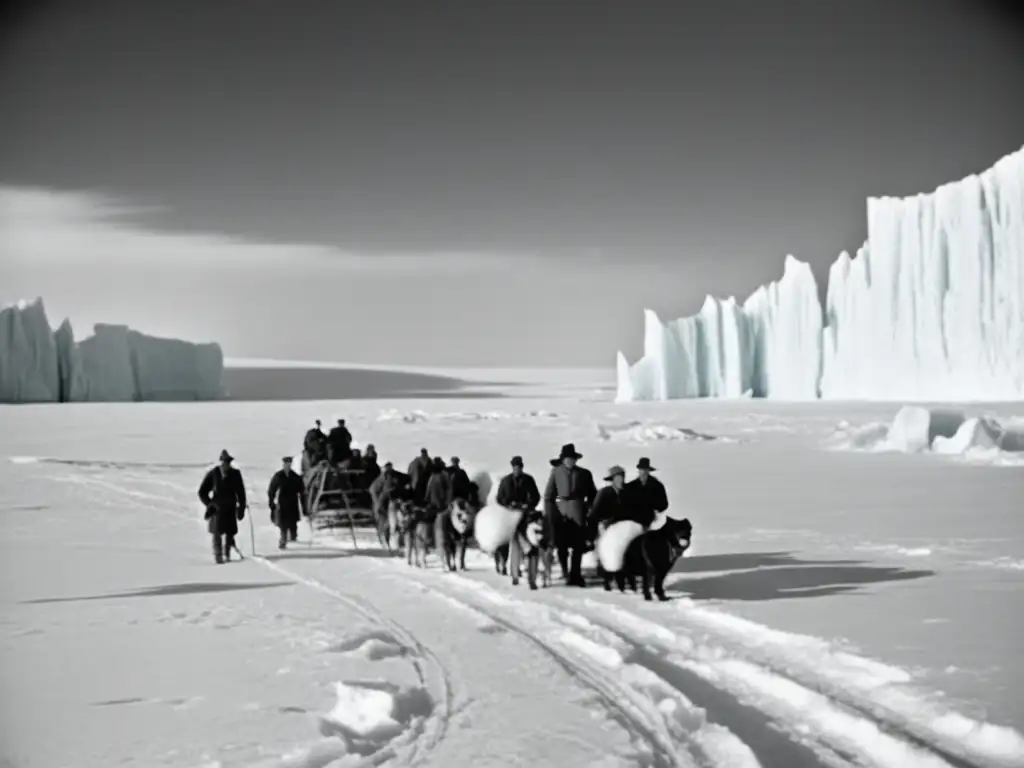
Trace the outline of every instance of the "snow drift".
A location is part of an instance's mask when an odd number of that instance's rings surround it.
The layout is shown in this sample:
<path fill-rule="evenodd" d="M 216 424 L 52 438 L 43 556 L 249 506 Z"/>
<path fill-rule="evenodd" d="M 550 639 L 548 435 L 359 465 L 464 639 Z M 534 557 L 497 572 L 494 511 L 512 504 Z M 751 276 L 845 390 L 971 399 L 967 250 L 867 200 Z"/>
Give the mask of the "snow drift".
<path fill-rule="evenodd" d="M 816 282 L 809 266 L 787 255 L 781 280 L 757 289 L 743 304 L 708 296 L 698 314 L 663 324 L 653 311 L 645 310 L 644 356 L 631 367 L 621 352 L 617 356 L 618 402 L 703 397 L 766 397 L 780 399 L 1024 400 L 1024 147 L 981 174 L 942 186 L 932 193 L 905 198 L 870 198 L 867 202 L 868 240 L 852 260 L 844 251 L 830 269 L 824 313 L 820 304 Z"/>
<path fill-rule="evenodd" d="M 933 409 L 917 406 L 905 406 L 898 411 L 890 424 L 875 422 L 856 427 L 844 423 L 839 426 L 833 440 L 833 446 L 840 449 L 887 451 L 906 453 L 931 453 L 955 456 L 993 458 L 999 459 L 1011 454 L 1021 454 L 1024 459 L 1024 423 L 1013 421 L 1003 423 L 991 416 L 968 417 L 961 411 L 946 409 Z"/>
<path fill-rule="evenodd" d="M 100 324 L 94 327 L 94 335 L 76 344 L 70 322 L 66 319 L 55 332 L 51 330 L 42 300 L 23 303 L 0 310 L 0 403 L 171 401 L 212 400 L 222 397 L 223 379 L 223 355 L 219 344 L 199 344 L 144 335 L 125 326 Z"/>

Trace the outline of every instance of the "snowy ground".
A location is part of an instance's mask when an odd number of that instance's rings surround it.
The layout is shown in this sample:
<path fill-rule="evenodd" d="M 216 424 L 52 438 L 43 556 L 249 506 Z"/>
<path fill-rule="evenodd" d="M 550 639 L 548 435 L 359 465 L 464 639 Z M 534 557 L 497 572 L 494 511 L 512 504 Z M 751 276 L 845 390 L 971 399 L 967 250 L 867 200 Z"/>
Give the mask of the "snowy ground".
<path fill-rule="evenodd" d="M 839 422 L 889 421 L 899 406 L 689 402 L 622 406 L 563 398 L 544 399 L 47 406 L 0 409 L 0 487 L 3 648 L 0 765 L 83 768 L 129 764 L 151 766 L 539 765 L 578 766 L 1024 766 L 1024 670 L 1019 662 L 1024 611 L 1024 476 L 1019 466 L 990 466 L 943 457 L 826 450 Z M 670 580 L 674 601 L 661 606 L 594 590 L 514 590 L 477 557 L 464 577 L 409 570 L 364 539 L 355 553 L 350 540 L 320 535 L 279 556 L 265 504 L 264 490 L 281 452 L 292 452 L 313 418 L 330 419 L 345 415 L 357 439 L 404 465 L 423 445 L 442 455 L 458 454 L 472 468 L 503 472 L 515 452 L 541 480 L 560 443 L 574 441 L 597 476 L 610 464 L 650 456 L 670 492 L 674 509 L 695 523 L 695 546 Z M 247 561 L 214 566 L 194 495 L 201 473 L 223 446 L 234 452 L 251 488 L 259 560 L 251 557 L 247 523 L 240 538 Z"/>

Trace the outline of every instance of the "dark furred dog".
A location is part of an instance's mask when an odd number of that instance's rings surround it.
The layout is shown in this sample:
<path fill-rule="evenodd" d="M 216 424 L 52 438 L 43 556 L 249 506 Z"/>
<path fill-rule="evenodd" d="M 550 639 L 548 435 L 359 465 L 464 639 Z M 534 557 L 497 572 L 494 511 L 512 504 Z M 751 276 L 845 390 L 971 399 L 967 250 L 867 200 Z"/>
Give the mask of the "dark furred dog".
<path fill-rule="evenodd" d="M 541 576 L 544 588 L 550 587 L 554 553 L 550 534 L 547 529 L 543 512 L 534 511 L 528 513 L 523 528 L 517 535 L 518 539 L 519 553 L 526 562 L 528 583 L 531 590 L 536 590 L 538 571 Z M 517 585 L 520 577 L 520 564 L 513 556 L 512 585 Z"/>
<path fill-rule="evenodd" d="M 407 562 L 410 566 L 414 564 L 418 567 L 425 567 L 427 555 L 433 547 L 434 521 L 435 515 L 424 509 L 416 506 L 409 502 L 402 502 L 398 509 L 398 526 L 400 541 L 404 541 Z"/>
<path fill-rule="evenodd" d="M 652 600 L 652 591 L 662 601 L 668 600 L 664 590 L 664 580 L 677 561 L 689 547 L 692 534 L 692 525 L 688 519 L 676 520 L 667 516 L 664 525 L 656 529 L 646 531 L 631 542 L 626 550 L 622 571 L 614 574 L 619 590 L 623 591 L 627 580 L 634 591 L 637 577 L 641 577 L 644 600 Z M 605 588 L 609 589 L 612 574 L 604 573 Z"/>
<path fill-rule="evenodd" d="M 447 509 L 438 515 L 435 522 L 434 537 L 442 562 L 442 570 L 467 570 L 465 562 L 466 549 L 472 534 L 473 511 L 465 501 L 456 498 Z"/>

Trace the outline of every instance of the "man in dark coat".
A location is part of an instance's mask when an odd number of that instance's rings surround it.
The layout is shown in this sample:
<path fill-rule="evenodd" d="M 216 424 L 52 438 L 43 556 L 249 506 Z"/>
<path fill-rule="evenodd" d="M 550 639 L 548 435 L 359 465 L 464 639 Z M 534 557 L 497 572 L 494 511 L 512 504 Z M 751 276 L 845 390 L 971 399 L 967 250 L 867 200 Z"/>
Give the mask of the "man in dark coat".
<path fill-rule="evenodd" d="M 540 493 L 534 478 L 524 471 L 524 463 L 522 457 L 517 455 L 511 458 L 511 472 L 500 480 L 495 500 L 498 505 L 511 509 L 524 511 L 517 533 L 510 544 L 499 548 L 495 555 L 496 570 L 503 575 L 507 574 L 507 568 L 511 568 L 518 579 L 522 557 L 522 549 L 519 537 L 524 535 L 530 517 L 529 513 L 535 510 L 541 499 Z"/>
<path fill-rule="evenodd" d="M 454 456 L 450 460 L 450 465 L 446 471 L 448 475 L 449 485 L 449 504 L 455 500 L 459 500 L 470 502 L 474 508 L 477 506 L 477 499 L 473 497 L 472 488 L 472 484 L 468 475 L 465 470 L 460 466 L 460 457 Z"/>
<path fill-rule="evenodd" d="M 232 466 L 233 458 L 226 450 L 222 450 L 219 459 L 219 465 L 206 473 L 198 489 L 198 496 L 205 509 L 205 518 L 208 522 L 208 530 L 212 537 L 213 551 L 215 560 L 218 564 L 230 559 L 231 550 L 235 547 L 235 539 L 238 529 L 237 523 L 243 519 L 247 504 L 244 482 L 240 471 Z"/>
<path fill-rule="evenodd" d="M 352 436 L 346 426 L 345 419 L 338 419 L 337 426 L 333 427 L 327 437 L 328 459 L 332 465 L 336 465 L 349 458 L 351 451 Z"/>
<path fill-rule="evenodd" d="M 423 503 L 424 496 L 428 480 L 433 468 L 433 462 L 426 448 L 421 448 L 420 454 L 410 463 L 407 472 L 413 492 L 414 500 L 419 503 Z"/>
<path fill-rule="evenodd" d="M 268 489 L 268 503 L 271 513 L 271 518 L 280 530 L 279 549 L 285 549 L 289 539 L 294 543 L 297 539 L 297 532 L 300 516 L 309 517 L 304 483 L 302 477 L 292 470 L 292 456 L 282 457 L 282 467 L 272 476 Z"/>
<path fill-rule="evenodd" d="M 641 457 L 637 465 L 638 476 L 627 484 L 633 504 L 633 513 L 630 518 L 645 526 L 651 525 L 655 518 L 656 514 L 664 513 L 669 507 L 666 490 L 663 484 L 651 474 L 656 469 L 651 466 L 650 459 L 646 457 Z"/>
<path fill-rule="evenodd" d="M 591 472 L 576 463 L 583 456 L 576 451 L 574 444 L 570 443 L 563 446 L 558 457 L 551 460 L 552 468 L 543 497 L 548 528 L 553 534 L 560 565 L 569 585 L 586 587 L 581 571 L 581 562 L 587 542 L 586 529 L 586 513 L 598 493 Z"/>
<path fill-rule="evenodd" d="M 314 466 L 327 458 L 327 437 L 321 429 L 321 421 L 317 418 L 314 428 L 308 430 L 304 438 L 303 446 L 309 462 L 309 466 Z"/>
<path fill-rule="evenodd" d="M 437 456 L 433 463 L 433 470 L 429 476 L 425 490 L 423 502 L 431 517 L 447 508 L 450 500 L 450 481 L 448 475 L 445 471 L 444 460 Z"/>
<path fill-rule="evenodd" d="M 372 507 L 375 515 L 379 515 L 386 511 L 392 498 L 404 498 L 403 493 L 407 491 L 409 482 L 409 476 L 394 469 L 391 461 L 385 463 L 383 470 L 379 476 L 373 480 L 369 487 Z"/>
<path fill-rule="evenodd" d="M 368 488 L 381 474 L 381 470 L 379 463 L 378 455 L 373 444 L 368 444 L 363 457 L 364 473 L 364 487 Z"/>
<path fill-rule="evenodd" d="M 618 464 L 609 469 L 604 479 L 608 484 L 598 491 L 588 514 L 588 533 L 591 539 L 596 539 L 602 529 L 616 522 L 633 518 L 633 504 L 628 490 L 625 483 L 625 469 Z"/>

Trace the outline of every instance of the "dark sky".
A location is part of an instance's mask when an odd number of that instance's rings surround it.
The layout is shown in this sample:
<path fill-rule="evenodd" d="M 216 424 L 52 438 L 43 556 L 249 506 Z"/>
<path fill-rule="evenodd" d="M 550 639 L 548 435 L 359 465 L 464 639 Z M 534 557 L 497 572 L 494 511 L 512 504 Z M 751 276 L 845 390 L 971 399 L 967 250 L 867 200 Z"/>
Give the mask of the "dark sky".
<path fill-rule="evenodd" d="M 175 232 L 218 233 L 257 241 L 322 244 L 383 259 L 412 254 L 426 261 L 451 252 L 507 255 L 507 269 L 523 272 L 505 287 L 498 271 L 430 278 L 417 269 L 351 280 L 341 312 L 345 323 L 393 309 L 400 319 L 327 355 L 294 343 L 295 333 L 254 317 L 274 301 L 306 328 L 324 319 L 264 272 L 248 274 L 249 299 L 225 297 L 221 312 L 191 318 L 191 335 L 223 339 L 229 354 L 448 364 L 611 364 L 616 347 L 637 353 L 644 305 L 671 317 L 697 311 L 704 293 L 746 295 L 761 282 L 778 277 L 786 252 L 812 263 L 820 279 L 841 250 L 858 248 L 865 236 L 865 197 L 917 193 L 981 170 L 1024 144 L 1024 28 L 1012 5 L 975 0 L 793 0 L 450 2 L 215 0 L 179 2 L 69 0 L 31 3 L 5 23 L 0 67 L 0 184 L 64 191 L 95 191 L 166 210 L 143 217 L 147 227 Z M 464 339 L 442 352 L 426 350 L 409 317 L 426 313 Z M 19 285 L 56 290 L 23 264 Z M 171 302 L 162 310 L 152 300 L 153 324 L 166 329 Z M 507 332 L 529 310 L 525 339 Z M 147 319 L 137 306 L 125 313 L 144 327 Z M 75 310 L 91 316 L 79 294 Z"/>

